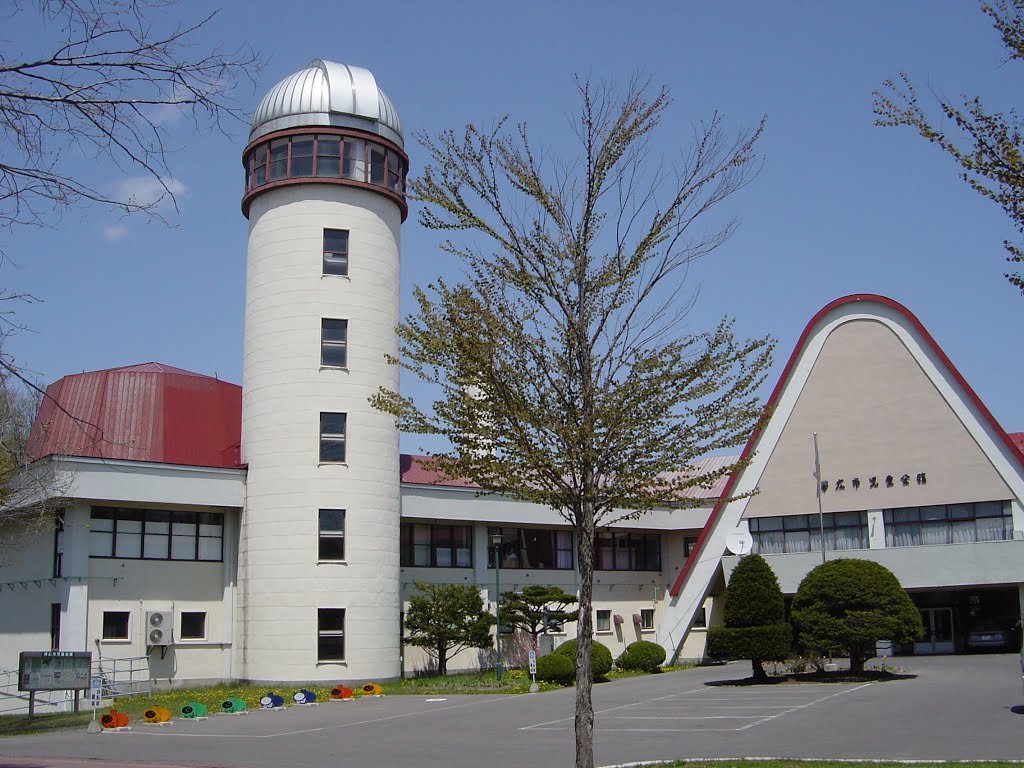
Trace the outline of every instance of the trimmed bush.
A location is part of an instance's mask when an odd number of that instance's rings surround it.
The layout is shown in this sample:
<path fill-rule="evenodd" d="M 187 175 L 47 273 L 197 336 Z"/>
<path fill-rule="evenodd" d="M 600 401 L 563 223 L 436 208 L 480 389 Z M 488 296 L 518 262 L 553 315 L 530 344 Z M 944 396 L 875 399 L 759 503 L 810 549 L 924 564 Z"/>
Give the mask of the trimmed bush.
<path fill-rule="evenodd" d="M 612 656 L 610 650 L 604 645 L 596 640 L 592 641 L 591 659 L 592 675 L 596 677 L 607 675 L 611 671 L 612 665 Z M 556 648 L 553 653 L 565 656 L 572 660 L 574 669 L 577 649 L 577 641 L 573 639 L 564 643 Z"/>
<path fill-rule="evenodd" d="M 562 685 L 570 685 L 575 679 L 576 673 L 574 660 L 556 652 L 537 658 L 537 669 L 536 676 L 538 680 L 556 683 Z"/>
<path fill-rule="evenodd" d="M 792 629 L 785 619 L 784 599 L 776 577 L 770 566 L 759 554 L 748 554 L 740 559 L 730 576 L 724 595 L 724 626 L 709 628 L 707 636 L 707 654 L 713 658 L 728 659 L 750 659 L 754 679 L 763 680 L 767 678 L 762 662 L 769 660 L 784 660 L 789 656 L 792 642 Z"/>
<path fill-rule="evenodd" d="M 630 644 L 616 661 L 616 666 L 623 670 L 638 670 L 650 673 L 658 669 L 664 662 L 666 658 L 666 653 L 663 647 L 655 643 L 641 640 Z"/>
<path fill-rule="evenodd" d="M 863 671 L 864 661 L 873 651 L 876 642 L 883 638 L 900 643 L 912 641 L 924 632 L 919 612 L 893 573 L 879 563 L 856 559 L 837 559 L 821 564 L 810 571 L 800 584 L 792 604 L 792 618 L 798 632 L 799 645 L 806 650 L 828 655 L 844 649 L 849 655 L 851 672 Z"/>

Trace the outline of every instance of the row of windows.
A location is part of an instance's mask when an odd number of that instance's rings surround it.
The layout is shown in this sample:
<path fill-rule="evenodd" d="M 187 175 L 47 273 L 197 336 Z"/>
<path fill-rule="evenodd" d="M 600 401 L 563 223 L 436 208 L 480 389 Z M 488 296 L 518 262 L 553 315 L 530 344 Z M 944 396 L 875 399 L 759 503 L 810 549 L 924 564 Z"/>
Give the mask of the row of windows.
<path fill-rule="evenodd" d="M 824 531 L 824 545 L 826 550 L 840 550 L 863 549 L 868 547 L 867 512 L 846 512 L 842 513 L 825 513 L 819 520 L 819 515 L 795 515 L 753 518 L 748 519 L 749 529 L 753 538 L 753 551 L 762 554 L 816 552 L 822 549 L 822 527 Z"/>
<path fill-rule="evenodd" d="M 500 534 L 500 544 L 487 546 L 488 568 L 495 568 L 497 561 L 502 569 L 572 570 L 574 566 L 572 531 L 540 528 L 489 527 L 488 542 L 493 542 Z M 403 567 L 473 567 L 473 527 L 468 525 L 403 523 L 401 527 L 400 562 Z M 659 534 L 603 531 L 597 537 L 595 567 L 599 570 L 661 570 L 661 543 Z"/>
<path fill-rule="evenodd" d="M 1013 538 L 1013 525 L 1010 501 L 976 503 L 943 505 L 889 509 L 883 511 L 887 547 L 964 543 L 1009 540 Z"/>
<path fill-rule="evenodd" d="M 104 611 L 102 618 L 102 639 L 109 641 L 122 641 L 130 639 L 130 611 Z M 207 640 L 207 612 L 196 612 L 184 611 L 180 614 L 180 625 L 176 637 L 181 640 Z"/>
<path fill-rule="evenodd" d="M 223 515 L 217 513 L 105 507 L 93 507 L 91 512 L 90 533 L 90 556 L 100 558 L 201 561 L 221 561 L 223 557 Z"/>
<path fill-rule="evenodd" d="M 405 163 L 397 152 L 365 139 L 333 134 L 314 134 L 284 137 L 270 140 L 255 147 L 245 159 L 247 193 L 265 184 L 292 178 L 313 178 L 346 179 L 382 187 L 401 195 L 404 187 Z"/>

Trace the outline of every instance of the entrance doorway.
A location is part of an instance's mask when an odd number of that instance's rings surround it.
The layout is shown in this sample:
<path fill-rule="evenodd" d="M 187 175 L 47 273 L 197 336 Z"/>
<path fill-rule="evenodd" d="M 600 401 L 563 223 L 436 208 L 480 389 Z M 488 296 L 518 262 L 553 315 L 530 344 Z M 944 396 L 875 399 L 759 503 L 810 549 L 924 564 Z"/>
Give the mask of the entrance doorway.
<path fill-rule="evenodd" d="M 949 607 L 941 607 L 937 608 L 919 608 L 924 629 L 924 633 L 920 639 L 915 642 L 914 649 L 915 654 L 945 654 L 954 652 L 953 629 L 953 610 Z"/>

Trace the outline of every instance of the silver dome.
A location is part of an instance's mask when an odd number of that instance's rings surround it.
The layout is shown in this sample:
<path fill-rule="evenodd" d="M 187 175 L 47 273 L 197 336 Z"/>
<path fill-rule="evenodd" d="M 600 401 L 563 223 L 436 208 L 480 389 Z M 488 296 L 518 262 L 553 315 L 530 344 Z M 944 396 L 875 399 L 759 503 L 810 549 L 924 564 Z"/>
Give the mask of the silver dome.
<path fill-rule="evenodd" d="M 286 77 L 273 86 L 263 98 L 254 113 L 251 125 L 250 142 L 277 130 L 307 126 L 339 126 L 357 128 L 371 132 L 404 146 L 400 121 L 397 111 L 387 96 L 377 85 L 372 72 L 363 68 L 322 60 L 314 60 L 307 68 Z"/>

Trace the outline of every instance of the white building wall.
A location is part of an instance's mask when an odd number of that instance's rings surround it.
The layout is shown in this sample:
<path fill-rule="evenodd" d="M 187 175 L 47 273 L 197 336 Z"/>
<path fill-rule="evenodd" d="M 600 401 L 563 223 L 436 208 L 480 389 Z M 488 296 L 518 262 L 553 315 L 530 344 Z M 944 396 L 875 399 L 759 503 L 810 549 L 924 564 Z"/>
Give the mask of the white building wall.
<path fill-rule="evenodd" d="M 13 531 L 8 527 L 0 532 L 6 542 L 2 555 L 4 564 L 0 568 L 0 616 L 4 617 L 0 634 L 0 671 L 17 670 L 20 651 L 45 651 L 51 649 L 50 632 L 51 605 L 61 601 L 61 582 L 53 578 L 52 562 L 54 541 L 52 528 L 45 526 L 41 529 L 30 533 Z"/>
<path fill-rule="evenodd" d="M 372 409 L 366 401 L 382 386 L 397 391 L 399 371 L 384 358 L 397 353 L 400 211 L 394 203 L 377 193 L 340 185 L 308 184 L 268 190 L 255 198 L 250 208 L 243 379 L 242 458 L 248 465 L 247 497 L 241 532 L 238 619 L 243 646 L 238 674 L 252 680 L 352 681 L 399 677 L 399 435 L 392 418 Z M 317 608 L 345 608 L 345 663 L 317 663 Z M 317 563 L 318 509 L 345 509 L 346 563 Z M 319 412 L 347 413 L 347 462 L 319 465 Z M 320 369 L 321 318 L 348 319 L 348 369 Z M 349 229 L 349 277 L 322 276 L 323 228 Z"/>

